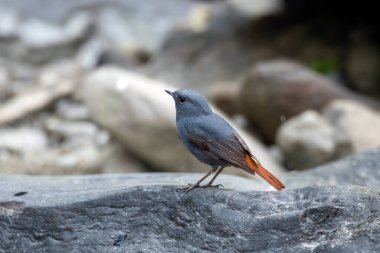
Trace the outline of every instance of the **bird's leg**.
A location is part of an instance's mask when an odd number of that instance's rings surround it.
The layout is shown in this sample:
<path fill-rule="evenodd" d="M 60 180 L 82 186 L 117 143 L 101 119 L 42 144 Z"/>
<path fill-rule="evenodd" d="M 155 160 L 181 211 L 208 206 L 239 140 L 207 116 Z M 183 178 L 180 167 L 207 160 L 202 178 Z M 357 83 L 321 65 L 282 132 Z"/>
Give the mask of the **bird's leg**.
<path fill-rule="evenodd" d="M 217 170 L 216 174 L 215 174 L 211 180 L 206 186 L 207 187 L 215 187 L 217 188 L 222 187 L 223 189 L 223 185 L 222 184 L 218 184 L 213 186 L 212 184 L 216 178 L 222 171 L 225 168 L 223 167 L 219 167 Z"/>
<path fill-rule="evenodd" d="M 177 188 L 177 191 L 186 192 L 187 192 L 193 189 L 201 187 L 200 184 L 203 181 L 218 168 L 212 167 L 212 169 L 204 176 L 195 184 L 194 185 L 190 185 L 187 187 L 181 188 Z"/>

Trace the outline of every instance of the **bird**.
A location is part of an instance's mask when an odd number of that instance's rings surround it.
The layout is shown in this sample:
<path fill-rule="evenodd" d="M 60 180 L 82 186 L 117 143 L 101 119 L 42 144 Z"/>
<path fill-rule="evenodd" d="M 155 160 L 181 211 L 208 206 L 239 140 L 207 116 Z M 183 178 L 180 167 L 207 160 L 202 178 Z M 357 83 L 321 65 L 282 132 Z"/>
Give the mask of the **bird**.
<path fill-rule="evenodd" d="M 197 188 L 219 187 L 223 185 L 212 185 L 217 176 L 222 172 L 225 167 L 231 166 L 239 168 L 252 175 L 258 174 L 276 189 L 281 190 L 285 188 L 284 184 L 261 165 L 257 158 L 252 153 L 242 138 L 232 126 L 227 121 L 217 114 L 213 112 L 206 99 L 196 91 L 191 89 L 180 89 L 173 92 L 168 90 L 164 90 L 174 99 L 176 111 L 176 124 L 179 137 L 190 152 L 200 161 L 211 166 L 211 170 L 197 182 L 186 187 L 176 189 L 185 193 Z M 215 173 L 211 180 L 205 185 L 200 184 L 213 173 Z"/>

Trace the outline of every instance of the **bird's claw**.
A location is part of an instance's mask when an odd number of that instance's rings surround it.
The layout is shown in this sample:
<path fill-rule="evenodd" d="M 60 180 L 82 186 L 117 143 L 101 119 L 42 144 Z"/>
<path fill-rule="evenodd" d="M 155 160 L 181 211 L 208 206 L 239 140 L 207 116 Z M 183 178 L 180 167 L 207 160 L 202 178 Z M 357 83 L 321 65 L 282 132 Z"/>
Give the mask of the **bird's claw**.
<path fill-rule="evenodd" d="M 218 185 L 207 185 L 203 187 L 205 188 L 223 188 L 225 187 L 221 184 L 216 184 Z"/>
<path fill-rule="evenodd" d="M 200 187 L 199 185 L 195 185 L 189 184 L 189 186 L 181 188 L 177 188 L 176 191 L 179 192 L 188 192 L 196 188 Z"/>

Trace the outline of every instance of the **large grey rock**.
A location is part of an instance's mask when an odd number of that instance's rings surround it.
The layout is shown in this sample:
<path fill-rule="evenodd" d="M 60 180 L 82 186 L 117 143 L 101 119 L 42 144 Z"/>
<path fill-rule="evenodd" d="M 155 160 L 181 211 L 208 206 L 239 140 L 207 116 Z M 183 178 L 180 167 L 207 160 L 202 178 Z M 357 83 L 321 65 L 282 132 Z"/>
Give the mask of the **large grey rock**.
<path fill-rule="evenodd" d="M 92 116 L 95 121 L 110 131 L 117 139 L 121 141 L 130 152 L 153 168 L 168 171 L 207 171 L 209 167 L 201 163 L 190 154 L 178 138 L 175 122 L 175 107 L 172 98 L 165 93 L 164 89 L 173 90 L 177 89 L 168 85 L 131 72 L 116 68 L 106 67 L 93 72 L 86 80 L 82 94 Z M 281 168 L 268 154 L 263 144 L 237 127 L 238 131 L 246 141 L 257 158 L 276 175 L 282 172 Z M 242 175 L 248 174 L 238 170 L 233 170 Z"/>
<path fill-rule="evenodd" d="M 353 183 L 352 179 L 359 175 L 372 179 L 372 188 L 357 186 L 314 186 L 287 190 L 280 192 L 266 192 L 252 190 L 258 188 L 252 180 L 231 176 L 222 175 L 218 182 L 224 183 L 226 189 L 199 189 L 186 193 L 176 192 L 175 187 L 162 184 L 184 184 L 195 179 L 193 174 L 148 174 L 54 177 L 36 177 L 4 175 L 0 178 L 0 226 L 0 250 L 7 252 L 66 251 L 107 252 L 146 252 L 150 251 L 183 252 L 374 252 L 380 251 L 380 200 L 379 149 L 377 149 L 318 169 L 310 175 L 325 178 L 339 176 L 345 184 Z M 307 172 L 301 172 L 300 177 L 292 176 L 284 180 L 287 185 L 299 182 L 303 184 Z M 313 184 L 317 181 L 307 181 Z"/>
<path fill-rule="evenodd" d="M 350 153 L 351 149 L 351 144 L 346 136 L 333 127 L 322 115 L 315 111 L 306 111 L 301 114 L 292 118 L 281 125 L 277 133 L 276 142 L 283 154 L 288 169 L 302 169 L 314 167 L 335 159 L 340 156 Z"/>

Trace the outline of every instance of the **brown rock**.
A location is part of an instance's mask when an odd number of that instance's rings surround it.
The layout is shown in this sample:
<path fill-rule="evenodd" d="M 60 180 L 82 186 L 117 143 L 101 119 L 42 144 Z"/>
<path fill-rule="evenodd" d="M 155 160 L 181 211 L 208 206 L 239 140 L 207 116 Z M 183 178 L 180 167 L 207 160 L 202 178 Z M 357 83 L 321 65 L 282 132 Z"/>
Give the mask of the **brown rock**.
<path fill-rule="evenodd" d="M 237 83 L 227 82 L 225 83 L 218 83 L 212 86 L 210 91 L 210 95 L 209 96 L 214 105 L 230 116 L 240 113 L 241 111 L 240 104 L 241 106 L 240 100 L 239 102 L 240 96 L 240 88 L 241 88 Z"/>
<path fill-rule="evenodd" d="M 275 60 L 256 64 L 250 73 L 242 81 L 241 97 L 243 114 L 255 125 L 268 141 L 273 141 L 277 130 L 283 120 L 297 115 L 306 110 L 315 110 L 319 111 L 332 101 L 338 98 L 354 98 L 367 102 L 362 98 L 354 95 L 343 87 L 337 84 L 331 80 L 296 63 L 290 61 L 280 60 Z"/>

